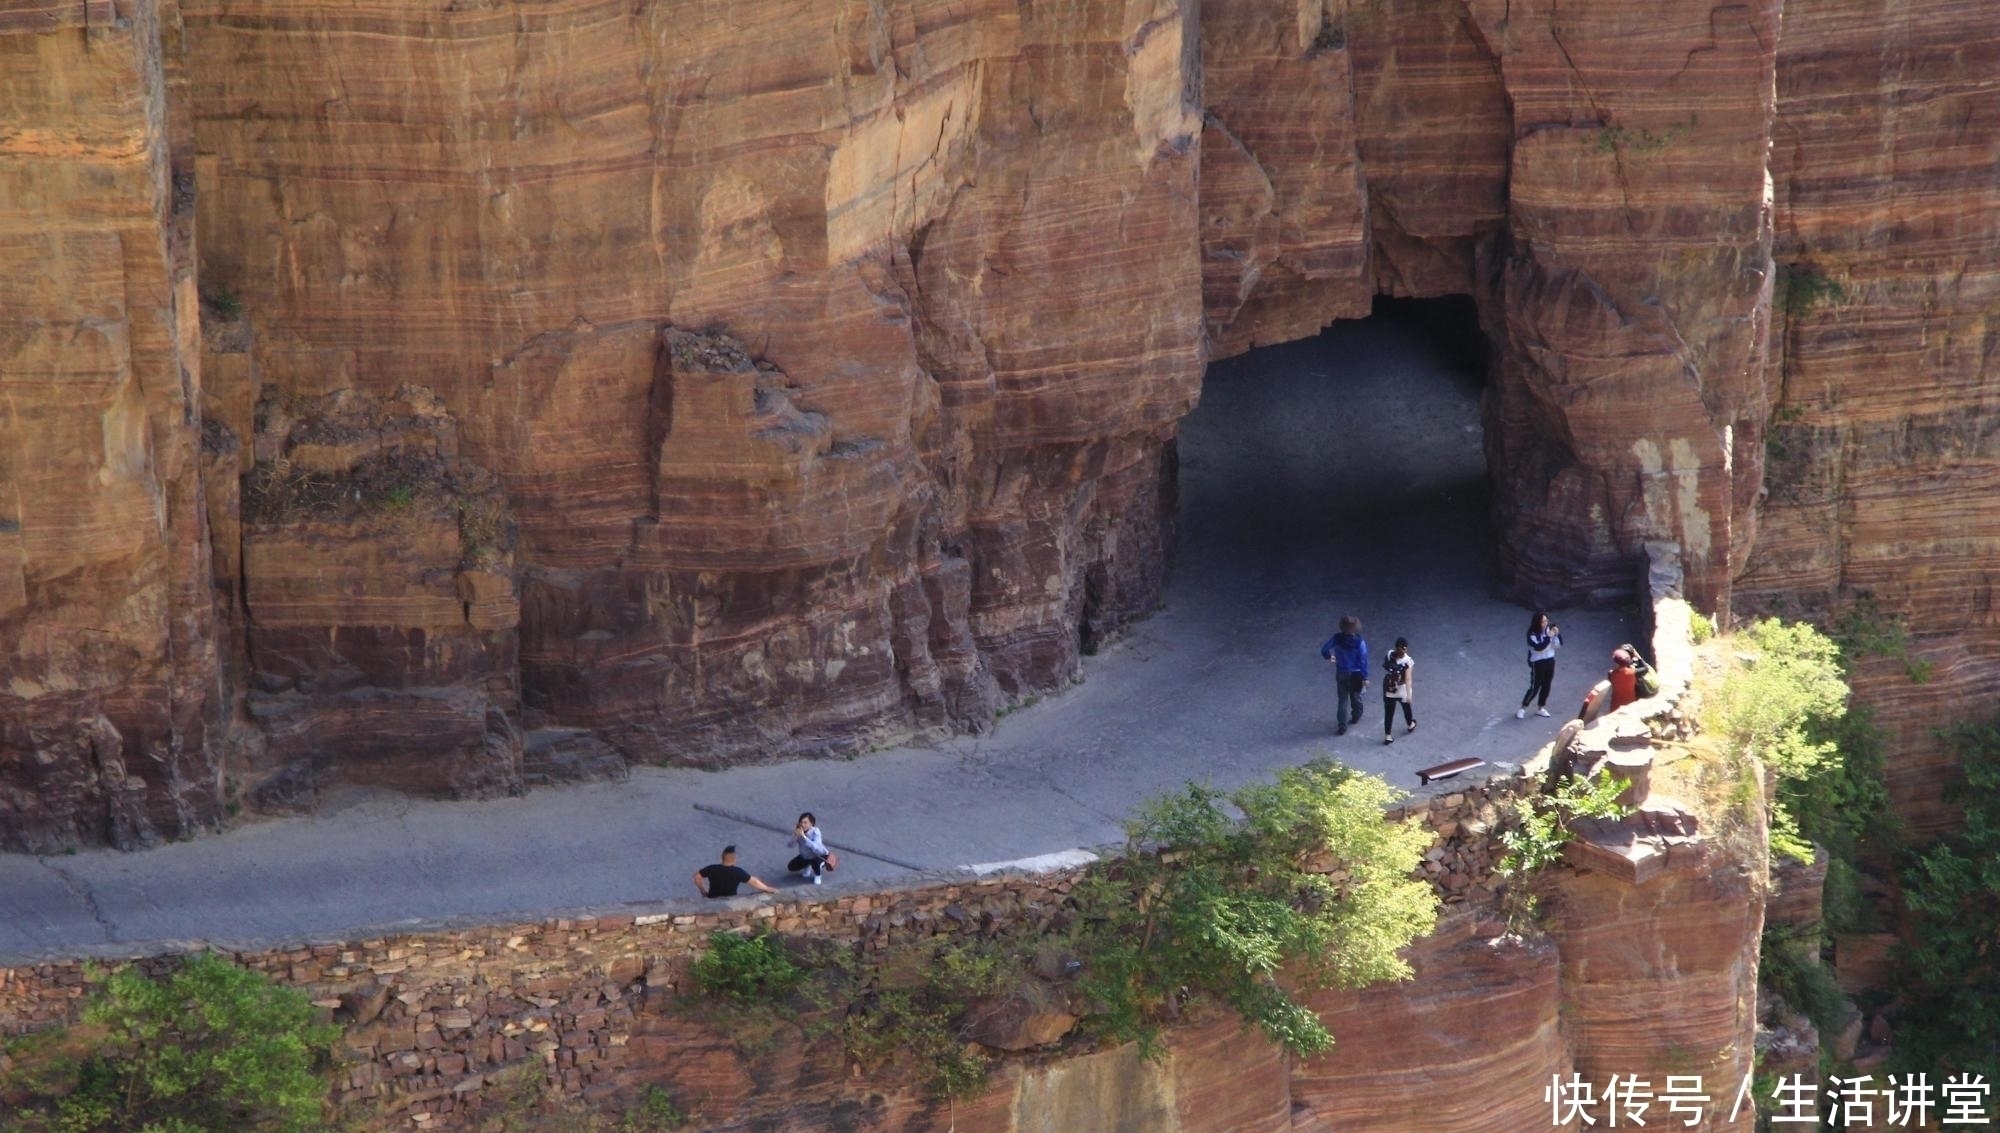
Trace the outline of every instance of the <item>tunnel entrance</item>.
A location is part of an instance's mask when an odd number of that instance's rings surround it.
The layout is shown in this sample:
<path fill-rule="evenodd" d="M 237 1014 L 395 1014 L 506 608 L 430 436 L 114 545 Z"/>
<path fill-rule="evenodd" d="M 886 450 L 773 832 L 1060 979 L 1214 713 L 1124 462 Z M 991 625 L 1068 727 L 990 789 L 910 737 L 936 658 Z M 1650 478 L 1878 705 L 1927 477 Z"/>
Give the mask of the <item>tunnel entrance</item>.
<path fill-rule="evenodd" d="M 1469 297 L 1424 301 L 1379 300 L 1370 318 L 1337 323 L 1313 339 L 1263 348 L 1210 365 L 1199 406 L 1182 421 L 1178 445 L 1179 535 L 1162 613 L 1133 646 L 1145 652 L 1145 674 L 1129 678 L 1150 699 L 1152 716 L 1131 721 L 1132 732 L 1173 733 L 1174 743 L 1268 766 L 1327 755 L 1415 790 L 1417 769 L 1466 756 L 1516 766 L 1553 735 L 1633 627 L 1617 611 L 1560 611 L 1565 643 L 1546 717 L 1515 717 L 1527 680 L 1525 633 L 1531 610 L 1495 597 L 1499 560 L 1481 408 L 1488 381 L 1488 348 Z M 1371 647 L 1371 679 L 1397 637 L 1411 640 L 1416 733 L 1399 721 L 1385 737 L 1379 679 L 1363 696 L 1363 717 L 1337 737 L 1333 675 L 1318 649 L 1346 613 L 1358 616 Z"/>
<path fill-rule="evenodd" d="M 1368 319 L 1341 322 L 1312 339 L 1260 349 L 1210 366 L 1199 407 L 1182 420 L 1178 444 L 1178 539 L 1161 610 L 1103 643 L 1078 689 L 1012 718 L 978 747 L 982 767 L 1000 766 L 1020 751 L 1023 784 L 1069 775 L 1068 797 L 1114 814 L 1119 790 L 1142 796 L 1191 780 L 1227 789 L 1284 767 L 1327 756 L 1417 793 L 1457 789 L 1461 781 L 1420 784 L 1417 770 L 1470 756 L 1487 763 L 1472 779 L 1525 761 L 1556 735 L 1634 627 L 1615 611 L 1558 610 L 1564 636 L 1547 717 L 1516 715 L 1527 681 L 1525 634 L 1530 610 L 1493 596 L 1498 559 L 1482 419 L 1488 361 L 1470 299 L 1381 302 Z M 1363 696 L 1363 716 L 1344 734 L 1337 734 L 1333 673 L 1318 649 L 1348 612 L 1361 618 L 1374 673 L 1396 637 L 1412 641 L 1415 732 L 1399 721 L 1385 737 L 1379 679 Z"/>
<path fill-rule="evenodd" d="M 1339 321 L 1314 338 L 1254 350 L 1210 365 L 1199 406 L 1181 423 L 1179 446 L 1179 539 L 1168 601 L 1199 602 L 1222 598 L 1327 611 L 1329 602 L 1378 606 L 1416 592 L 1444 587 L 1485 592 L 1494 555 L 1489 516 L 1490 492 L 1480 417 L 1488 349 L 1470 296 L 1427 300 L 1378 299 L 1369 319 Z"/>

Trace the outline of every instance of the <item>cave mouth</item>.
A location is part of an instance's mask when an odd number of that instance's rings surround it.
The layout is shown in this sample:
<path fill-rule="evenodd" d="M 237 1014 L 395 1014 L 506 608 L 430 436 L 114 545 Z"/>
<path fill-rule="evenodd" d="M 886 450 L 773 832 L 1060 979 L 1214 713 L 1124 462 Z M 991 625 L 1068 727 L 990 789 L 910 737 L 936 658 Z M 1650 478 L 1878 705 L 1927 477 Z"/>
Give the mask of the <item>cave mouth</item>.
<path fill-rule="evenodd" d="M 1324 616 L 1329 604 L 1376 606 L 1423 592 L 1486 595 L 1495 558 L 1481 412 L 1489 351 L 1470 296 L 1423 300 L 1377 299 L 1370 318 L 1339 321 L 1311 339 L 1258 348 L 1209 366 L 1199 406 L 1182 421 L 1178 444 L 1178 540 L 1167 602 L 1182 607 L 1224 601 L 1235 607 L 1287 606 Z"/>

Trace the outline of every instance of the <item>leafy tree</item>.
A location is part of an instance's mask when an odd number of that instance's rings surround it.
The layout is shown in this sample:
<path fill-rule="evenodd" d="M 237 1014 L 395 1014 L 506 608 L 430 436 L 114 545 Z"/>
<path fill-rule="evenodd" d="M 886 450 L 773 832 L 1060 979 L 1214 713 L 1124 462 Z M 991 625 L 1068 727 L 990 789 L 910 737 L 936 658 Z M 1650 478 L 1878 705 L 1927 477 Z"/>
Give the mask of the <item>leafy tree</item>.
<path fill-rule="evenodd" d="M 1553 793 L 1536 796 L 1529 804 L 1516 806 L 1517 827 L 1502 832 L 1501 841 L 1508 851 L 1499 863 L 1500 873 L 1517 876 L 1530 873 L 1557 863 L 1565 846 L 1576 837 L 1571 823 L 1578 818 L 1621 818 L 1631 810 L 1618 800 L 1628 784 L 1612 775 L 1608 768 L 1600 767 L 1592 777 L 1570 776 Z"/>
<path fill-rule="evenodd" d="M 50 1080 L 1 1128 L 11 1133 L 313 1133 L 324 1128 L 328 1065 L 338 1029 L 318 1023 L 316 1011 L 302 992 L 277 986 L 261 975 L 208 954 L 196 954 L 165 978 L 151 979 L 130 966 L 114 972 L 84 1012 L 84 1024 L 69 1037 L 81 1053 Z"/>
<path fill-rule="evenodd" d="M 1411 878 L 1432 835 L 1414 822 L 1386 823 L 1381 812 L 1398 796 L 1384 781 L 1326 762 L 1281 771 L 1276 783 L 1249 787 L 1228 796 L 1196 784 L 1149 803 L 1127 827 L 1132 852 L 1116 868 L 1088 879 L 1078 890 L 1085 989 L 1095 1008 L 1085 1022 L 1113 1039 L 1137 1039 L 1150 1048 L 1158 1022 L 1198 996 L 1221 1000 L 1279 1044 L 1303 1056 L 1325 1052 L 1334 1039 L 1291 989 L 1365 984 L 1412 974 L 1398 950 L 1434 927 L 1438 900 L 1427 884 Z M 1245 817 L 1235 822 L 1224 805 L 1232 802 Z"/>
<path fill-rule="evenodd" d="M 1900 871 L 1904 900 L 1916 922 L 1899 947 L 1901 1004 L 1897 1016 L 1895 1053 L 1913 1071 L 1981 1074 L 1990 1082 L 2000 1077 L 2000 721 L 1984 724 L 1962 724 L 1945 732 L 1946 743 L 1963 764 L 1966 780 L 1951 796 L 1965 804 L 1964 827 L 1927 849 L 1909 855 Z"/>
<path fill-rule="evenodd" d="M 1820 815 L 1836 794 L 1823 784 L 1814 787 L 1813 782 L 1837 766 L 1838 743 L 1828 733 L 1844 715 L 1850 690 L 1843 676 L 1840 647 L 1812 625 L 1768 619 L 1737 635 L 1736 643 L 1747 648 L 1741 664 L 1729 673 L 1717 691 L 1708 722 L 1724 740 L 1735 758 L 1756 757 L 1772 769 L 1778 780 L 1778 794 L 1771 807 L 1770 840 L 1773 849 L 1806 862 L 1814 857 L 1809 833 L 1802 832 L 1797 814 L 1801 808 Z"/>
<path fill-rule="evenodd" d="M 960 1099 L 976 1095 L 985 1086 L 991 1064 L 978 1046 L 967 1041 L 963 1025 L 968 1006 L 981 997 L 999 992 L 1010 978 L 1021 978 L 1004 946 L 978 940 L 958 941 L 933 939 L 890 950 L 870 964 L 848 961 L 840 975 L 846 994 L 837 1032 L 850 1058 L 867 1067 L 904 1053 L 914 1058 L 929 1092 L 940 1099 Z"/>

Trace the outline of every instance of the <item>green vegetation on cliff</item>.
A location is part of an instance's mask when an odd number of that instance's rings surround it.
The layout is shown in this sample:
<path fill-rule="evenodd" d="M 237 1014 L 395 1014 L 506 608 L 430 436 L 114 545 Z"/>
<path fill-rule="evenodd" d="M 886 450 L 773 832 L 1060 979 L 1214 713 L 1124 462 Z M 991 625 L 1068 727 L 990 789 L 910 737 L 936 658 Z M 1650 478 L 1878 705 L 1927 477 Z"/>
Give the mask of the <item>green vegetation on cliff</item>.
<path fill-rule="evenodd" d="M 1127 825 L 1128 852 L 1080 877 L 1064 906 L 1035 931 L 914 940 L 872 952 L 763 935 L 718 934 L 694 971 L 703 1000 L 691 1006 L 752 1039 L 791 1010 L 808 1012 L 808 1033 L 837 1036 L 850 1059 L 866 1068 L 904 1062 L 937 1098 L 968 1097 L 983 1088 L 989 1064 L 979 1040 L 996 1017 L 1014 1019 L 1008 1038 L 1039 1046 L 1075 1028 L 1103 1043 L 1133 1041 L 1152 1054 L 1163 1025 L 1206 1002 L 1222 1005 L 1289 1051 L 1308 1056 L 1328 1051 L 1335 1039 L 1299 996 L 1316 988 L 1359 986 L 1412 974 L 1398 951 L 1434 927 L 1438 901 L 1429 884 L 1413 878 L 1433 835 L 1415 821 L 1385 822 L 1382 813 L 1398 794 L 1379 778 L 1322 761 L 1281 772 L 1274 781 L 1227 794 L 1194 784 L 1146 804 Z M 1063 1020 L 1045 1034 L 1021 1022 Z"/>
<path fill-rule="evenodd" d="M 81 1026 L 41 1033 L 17 1042 L 7 1051 L 11 1065 L 0 1077 L 0 1095 L 20 1099 L 0 1124 L 5 1133 L 311 1133 L 325 1128 L 328 1066 L 337 1029 L 317 1022 L 317 1012 L 303 992 L 274 985 L 263 976 L 209 954 L 195 954 L 169 974 L 154 979 L 129 966 L 110 974 L 85 1010 Z"/>
<path fill-rule="evenodd" d="M 1564 847 L 1576 837 L 1574 822 L 1581 818 L 1621 818 L 1631 810 L 1618 800 L 1629 784 L 1613 776 L 1608 768 L 1600 767 L 1592 777 L 1570 776 L 1553 791 L 1531 796 L 1513 806 L 1515 825 L 1499 834 L 1507 852 L 1497 865 L 1501 873 L 1518 877 L 1551 866 L 1561 859 Z"/>
<path fill-rule="evenodd" d="M 1933 1074 L 1980 1074 L 1990 1081 L 2000 1077 L 2000 718 L 1983 724 L 1964 723 L 1944 731 L 1945 741 L 1964 768 L 1965 780 L 1950 796 L 1964 805 L 1964 826 L 1929 847 L 1907 855 L 1899 871 L 1905 907 L 1914 920 L 1897 951 L 1898 968 L 1895 1046 L 1897 1059 L 1910 1071 Z"/>
<path fill-rule="evenodd" d="M 1300 1055 L 1321 1054 L 1334 1040 L 1293 989 L 1353 987 L 1412 975 L 1399 950 L 1434 927 L 1438 900 L 1428 884 L 1412 878 L 1433 835 L 1415 822 L 1385 823 L 1382 812 L 1398 795 L 1385 781 L 1325 761 L 1282 771 L 1274 784 L 1250 786 L 1228 796 L 1196 785 L 1149 803 L 1128 826 L 1131 854 L 1079 885 L 1079 946 L 1092 1010 L 1084 1023 L 1110 1038 L 1149 1042 L 1162 1018 L 1171 1017 L 1190 999 L 1206 997 L 1227 1005 L 1275 1042 Z M 1243 812 L 1241 823 L 1229 817 L 1226 801 Z"/>
<path fill-rule="evenodd" d="M 1772 771 L 1778 786 L 1770 805 L 1770 848 L 1801 861 L 1813 860 L 1812 842 L 1838 830 L 1845 841 L 1853 840 L 1848 825 L 1860 819 L 1851 808 L 1880 781 L 1848 759 L 1839 742 L 1849 694 L 1838 644 L 1811 625 L 1770 619 L 1752 624 L 1726 641 L 1732 663 L 1703 712 L 1703 726 L 1722 740 L 1725 756 L 1738 768 L 1754 758 Z"/>

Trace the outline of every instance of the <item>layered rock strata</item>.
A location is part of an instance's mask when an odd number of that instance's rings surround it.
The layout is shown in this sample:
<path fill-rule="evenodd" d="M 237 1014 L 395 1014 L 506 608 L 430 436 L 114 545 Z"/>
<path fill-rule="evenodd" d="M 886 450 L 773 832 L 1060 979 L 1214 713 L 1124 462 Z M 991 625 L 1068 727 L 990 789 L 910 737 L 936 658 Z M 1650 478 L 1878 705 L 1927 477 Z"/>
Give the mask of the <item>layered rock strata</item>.
<path fill-rule="evenodd" d="M 173 3 L 87 3 L 13 6 L 0 20 L 0 249 L 0 643 L 0 849 L 48 851 L 83 842 L 135 846 L 183 834 L 218 815 L 222 752 L 208 740 L 217 705 L 217 655 L 198 400 L 201 382 L 193 240 L 193 183 L 184 100 L 173 97 L 163 47 L 176 33 Z"/>
<path fill-rule="evenodd" d="M 1957 822 L 1943 795 L 1956 770 L 1933 729 L 1941 715 L 1987 711 L 2000 680 L 2000 608 L 1993 602 L 2000 534 L 2000 433 L 1994 409 L 2000 382 L 1995 320 L 2000 308 L 2000 186 L 2000 28 L 1985 10 L 1943 0 L 1891 5 L 1871 0 L 1788 6 L 1779 47 L 1777 122 L 1771 161 L 1777 214 L 1777 259 L 1785 266 L 1780 360 L 1760 532 L 1737 588 L 1755 610 L 1859 618 L 1877 634 L 1903 624 L 1911 653 L 1866 658 L 1853 678 L 1858 694 L 1889 733 L 1888 783 L 1898 812 L 1921 839 Z"/>
<path fill-rule="evenodd" d="M 2000 680 L 1985 586 L 1991 368 L 1995 34 L 1958 0 L 1842 0 L 1780 15 L 1778 0 L 1577 6 L 1546 0 L 1318 0 L 866 3 L 349 5 L 310 0 L 93 0 L 0 16 L 6 53 L 7 260 L 1 364 L 10 392 L 0 468 L 0 627 L 14 644 L 0 698 L 0 844 L 30 848 L 175 835 L 216 815 L 225 772 L 254 800 L 305 798 L 285 768 L 323 765 L 334 746 L 397 747 L 355 703 L 366 688 L 454 703 L 459 770 L 357 756 L 342 775 L 430 790 L 478 791 L 635 760 L 705 763 L 851 750 L 921 730 L 984 728 L 1000 704 L 1073 679 L 1081 654 L 1156 601 L 1172 528 L 1175 422 L 1196 399 L 1203 361 L 1365 313 L 1372 296 L 1473 295 L 1494 354 L 1485 425 L 1508 587 L 1541 603 L 1628 596 L 1650 539 L 1678 542 L 1696 605 L 1726 612 L 1732 600 L 1840 611 L 1862 592 L 1909 620 L 1931 680 L 1918 687 L 1888 658 L 1860 678 L 1896 735 L 1895 796 L 1922 833 L 1950 820 L 1928 715 Z M 406 386 L 434 394 L 464 468 L 486 470 L 519 535 L 500 587 L 519 605 L 505 642 L 433 655 L 433 616 L 370 607 L 412 572 L 457 576 L 449 535 L 383 550 L 380 519 L 315 531 L 314 550 L 359 589 L 307 615 L 345 643 L 327 650 L 260 645 L 295 668 L 257 688 L 256 596 L 277 611 L 291 557 L 242 514 L 261 445 L 255 406 L 339 394 L 394 400 Z M 308 685 L 327 698 L 255 715 Z M 1766 365 L 1775 306 L 1784 368 Z"/>
<path fill-rule="evenodd" d="M 324 783 L 359 782 L 459 795 L 519 789 L 521 754 L 515 632 L 521 610 L 514 583 L 514 525 L 495 477 L 460 456 L 457 423 L 432 392 L 408 385 L 385 399 L 345 389 L 315 398 L 271 396 L 256 406 L 255 458 L 245 478 L 240 514 L 247 681 L 246 708 L 263 741 L 239 773 L 243 793 L 268 809 L 296 803 Z"/>
<path fill-rule="evenodd" d="M 521 526 L 520 682 L 530 726 L 587 727 L 633 758 L 701 763 L 854 747 L 879 733 L 986 724 L 999 698 L 1069 678 L 1082 642 L 1153 602 L 1160 577 L 1166 436 L 1192 400 L 1202 358 L 1193 210 L 1192 44 L 1178 6 L 825 5 L 804 18 L 779 4 L 690 13 L 665 5 L 558 4 L 525 28 L 488 10 L 363 19 L 344 8 L 203 4 L 188 11 L 197 131 L 213 190 L 200 207 L 218 249 L 206 269 L 243 295 L 260 330 L 251 354 L 264 380 L 286 395 L 423 382 L 455 411 L 467 456 L 498 474 Z M 1110 325 L 1050 280 L 1086 277 L 1098 301 L 1129 314 Z M 599 61 L 585 84 L 563 61 L 581 53 Z M 322 91 L 338 86 L 345 111 L 327 116 Z M 1116 248 L 1090 237 L 1108 226 L 1123 232 Z"/>

